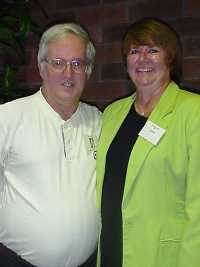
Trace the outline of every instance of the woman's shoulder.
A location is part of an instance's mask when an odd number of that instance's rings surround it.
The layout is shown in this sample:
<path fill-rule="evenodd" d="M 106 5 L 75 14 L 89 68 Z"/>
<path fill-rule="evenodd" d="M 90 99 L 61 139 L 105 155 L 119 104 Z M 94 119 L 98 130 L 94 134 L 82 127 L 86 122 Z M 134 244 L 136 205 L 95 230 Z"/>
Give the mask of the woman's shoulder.
<path fill-rule="evenodd" d="M 123 109 L 130 106 L 133 102 L 133 95 L 129 96 L 127 96 L 123 98 L 116 100 L 110 104 L 105 108 L 104 113 L 105 114 L 116 111 L 120 111 L 118 110 Z"/>
<path fill-rule="evenodd" d="M 185 105 L 187 106 L 187 105 L 191 107 L 191 106 L 195 105 L 199 106 L 200 104 L 200 94 L 199 94 L 196 92 L 191 91 L 191 90 L 184 87 L 181 87 L 179 91 L 178 98 L 179 102 L 180 102 Z"/>

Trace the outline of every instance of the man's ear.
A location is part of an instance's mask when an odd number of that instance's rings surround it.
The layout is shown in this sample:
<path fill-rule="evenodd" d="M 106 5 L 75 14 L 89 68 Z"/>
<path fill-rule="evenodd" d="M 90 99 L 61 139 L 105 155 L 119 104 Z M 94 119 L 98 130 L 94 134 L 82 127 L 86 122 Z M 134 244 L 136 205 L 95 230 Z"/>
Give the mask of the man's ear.
<path fill-rule="evenodd" d="M 45 69 L 45 65 L 42 63 L 38 63 L 38 68 L 41 78 L 43 78 Z"/>

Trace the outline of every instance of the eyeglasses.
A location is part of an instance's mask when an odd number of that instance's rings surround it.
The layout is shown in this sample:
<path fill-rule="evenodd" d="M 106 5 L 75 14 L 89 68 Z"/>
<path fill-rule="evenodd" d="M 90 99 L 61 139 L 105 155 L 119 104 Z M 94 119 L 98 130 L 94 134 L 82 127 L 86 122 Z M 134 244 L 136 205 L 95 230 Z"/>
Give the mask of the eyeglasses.
<path fill-rule="evenodd" d="M 48 59 L 48 58 L 44 60 L 44 61 L 51 65 L 54 70 L 58 72 L 62 72 L 68 67 L 66 66 L 70 66 L 72 70 L 76 73 L 82 73 L 86 71 L 86 67 L 88 66 L 89 62 L 86 61 L 78 58 L 77 59 L 67 60 L 59 58 Z"/>

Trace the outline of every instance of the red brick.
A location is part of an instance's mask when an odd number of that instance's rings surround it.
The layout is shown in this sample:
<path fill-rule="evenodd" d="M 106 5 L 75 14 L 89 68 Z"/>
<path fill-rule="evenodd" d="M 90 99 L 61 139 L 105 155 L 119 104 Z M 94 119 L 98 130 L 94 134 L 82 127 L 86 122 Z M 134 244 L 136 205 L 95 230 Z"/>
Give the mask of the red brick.
<path fill-rule="evenodd" d="M 103 41 L 104 43 L 121 42 L 124 34 L 126 30 L 128 25 L 130 24 L 126 23 L 120 23 L 122 22 L 115 24 L 103 27 L 102 26 L 103 32 Z"/>
<path fill-rule="evenodd" d="M 182 40 L 184 56 L 187 57 L 196 56 L 200 56 L 200 36 L 189 36 L 187 37 Z"/>
<path fill-rule="evenodd" d="M 49 12 L 49 17 L 47 17 L 43 15 L 36 15 L 34 16 L 34 20 L 37 24 L 38 26 L 39 24 L 39 28 L 40 32 L 43 32 L 50 23 L 51 21 L 52 14 L 50 13 Z"/>
<path fill-rule="evenodd" d="M 21 82 L 29 84 L 40 84 L 41 82 L 41 80 L 39 72 L 37 66 L 33 67 L 27 67 L 21 68 L 19 73 L 18 74 L 18 78 L 20 81 Z"/>
<path fill-rule="evenodd" d="M 198 15 L 199 17 L 200 11 L 200 1 L 198 0 L 188 0 L 187 2 L 186 0 L 185 9 L 185 15 L 189 16 L 193 16 Z"/>
<path fill-rule="evenodd" d="M 79 8 L 85 6 L 94 5 L 98 5 L 100 2 L 100 0 L 70 0 L 72 1 L 66 0 L 68 1 L 64 0 L 57 0 L 56 3 L 56 5 L 57 9 L 61 9 L 74 8 Z"/>
<path fill-rule="evenodd" d="M 100 67 L 98 64 L 95 64 L 93 68 L 92 73 L 90 77 L 90 81 L 99 81 L 100 77 L 101 68 Z"/>
<path fill-rule="evenodd" d="M 173 28 L 177 31 L 182 38 L 187 36 L 191 37 L 190 36 L 196 35 L 199 36 L 199 32 L 200 18 L 198 17 L 188 17 L 186 18 L 182 17 L 175 20 L 171 20 L 170 23 Z"/>
<path fill-rule="evenodd" d="M 177 1 L 171 0 L 166 1 L 154 0 L 150 0 L 152 1 L 146 0 L 142 0 L 144 1 L 133 1 L 134 3 L 130 5 L 129 12 L 129 19 L 133 21 L 134 21 L 143 17 L 152 16 L 161 17 L 159 18 L 172 17 L 181 16 L 182 8 L 182 0 L 175 0 Z"/>
<path fill-rule="evenodd" d="M 116 42 L 111 44 L 101 45 L 97 46 L 97 52 L 96 59 L 97 63 L 101 63 L 116 62 L 121 62 L 122 60 L 121 46 L 121 42 Z"/>
<path fill-rule="evenodd" d="M 116 4 L 118 5 L 114 5 L 104 6 L 100 5 L 95 7 L 81 8 L 77 13 L 77 19 L 83 23 L 90 24 L 92 23 L 97 24 L 104 24 L 112 22 L 117 22 L 127 20 L 127 9 L 125 5 L 123 4 Z"/>
<path fill-rule="evenodd" d="M 26 45 L 25 43 L 27 51 L 30 50 L 32 50 L 32 48 L 37 48 L 38 46 L 39 38 L 39 34 L 34 33 L 30 33 L 27 40 L 26 41 Z"/>
<path fill-rule="evenodd" d="M 31 46 L 27 51 L 26 60 L 27 67 L 32 66 L 36 66 L 36 68 L 38 64 L 37 61 L 37 56 L 38 48 L 37 50 L 34 46 L 31 50 Z"/>
<path fill-rule="evenodd" d="M 102 43 L 102 29 L 100 25 L 92 24 L 91 25 L 85 24 L 85 26 L 89 32 L 91 37 L 95 44 L 96 46 L 98 43 Z"/>
<path fill-rule="evenodd" d="M 101 79 L 104 80 L 126 80 L 128 76 L 127 73 L 125 66 L 125 64 L 121 63 L 114 63 L 110 64 L 103 64 L 102 66 L 102 70 Z"/>
<path fill-rule="evenodd" d="M 106 81 L 102 82 L 94 82 L 88 83 L 87 87 L 84 91 L 82 98 L 83 99 L 89 101 L 112 101 L 116 99 L 124 96 L 128 94 L 130 92 L 127 92 L 126 87 L 126 81 Z"/>
<path fill-rule="evenodd" d="M 74 10 L 55 10 L 55 8 L 53 11 L 51 11 L 48 10 L 47 18 L 44 14 L 37 15 L 39 14 L 35 14 L 34 16 L 34 20 L 40 27 L 40 32 L 43 32 L 48 27 L 54 24 L 55 23 L 60 23 L 70 21 L 76 21 L 76 15 Z"/>
<path fill-rule="evenodd" d="M 133 91 L 132 86 L 129 85 L 129 81 L 109 81 L 111 82 L 92 83 L 88 84 L 88 87 L 86 88 L 82 97 L 82 100 L 88 102 L 92 104 L 94 104 L 102 110 L 109 104 L 115 100 L 126 96 L 132 94 Z"/>
<path fill-rule="evenodd" d="M 65 10 L 59 10 L 53 13 L 53 16 L 56 17 L 56 22 L 60 23 L 64 22 L 68 22 L 75 21 L 77 20 L 75 11 L 73 10 L 67 10 L 63 9 Z"/>
<path fill-rule="evenodd" d="M 110 3 L 123 2 L 127 2 L 127 0 L 102 0 L 102 3 Z"/>
<path fill-rule="evenodd" d="M 199 78 L 200 76 L 200 62 L 199 58 L 192 58 L 190 59 L 186 59 L 184 60 L 183 69 L 183 73 L 184 79 L 189 80 L 187 79 L 192 79 Z"/>
<path fill-rule="evenodd" d="M 32 14 L 38 14 L 43 16 L 45 14 L 43 13 L 48 14 L 54 10 L 55 10 L 55 6 L 56 2 L 55 0 L 50 0 L 46 1 L 27 1 L 29 4 L 31 11 Z"/>
<path fill-rule="evenodd" d="M 196 78 L 198 79 L 185 80 L 183 81 L 183 85 L 187 90 L 198 93 L 199 95 L 200 93 L 200 78 Z"/>

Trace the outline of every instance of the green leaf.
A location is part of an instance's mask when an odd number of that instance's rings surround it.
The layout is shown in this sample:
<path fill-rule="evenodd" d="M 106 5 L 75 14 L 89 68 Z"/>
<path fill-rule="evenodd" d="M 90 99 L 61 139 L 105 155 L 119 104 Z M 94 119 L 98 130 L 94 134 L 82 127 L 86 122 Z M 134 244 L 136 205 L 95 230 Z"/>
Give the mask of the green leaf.
<path fill-rule="evenodd" d="M 5 91 L 7 91 L 8 92 L 10 88 L 11 88 L 14 83 L 15 79 L 14 80 L 15 75 L 13 69 L 8 65 L 6 65 L 5 70 L 4 81 L 4 85 Z"/>
<path fill-rule="evenodd" d="M 1 0 L 0 7 L 0 50 L 1 64 L 0 69 L 1 73 L 0 78 L 0 103 L 6 102 L 15 98 L 23 96 L 25 93 L 24 89 L 22 89 L 17 81 L 17 72 L 20 67 L 24 64 L 26 55 L 26 51 L 24 48 L 24 41 L 26 41 L 30 32 L 36 33 L 40 33 L 40 28 L 37 24 L 33 19 L 31 15 L 32 9 L 31 11 L 30 4 L 34 4 L 41 9 L 43 15 L 48 19 L 49 17 L 45 10 L 41 5 L 41 1 L 37 0 Z"/>
<path fill-rule="evenodd" d="M 24 52 L 21 46 L 21 45 L 17 39 L 14 32 L 10 29 L 4 26 L 5 25 L 0 25 L 0 50 L 5 52 L 5 53 L 6 58 L 10 53 L 11 58 L 13 56 L 17 58 L 18 60 L 22 62 L 22 60 Z"/>
<path fill-rule="evenodd" d="M 25 39 L 31 31 L 31 20 L 29 15 L 27 15 L 23 14 L 20 18 L 20 31 L 19 33 L 22 38 Z"/>

